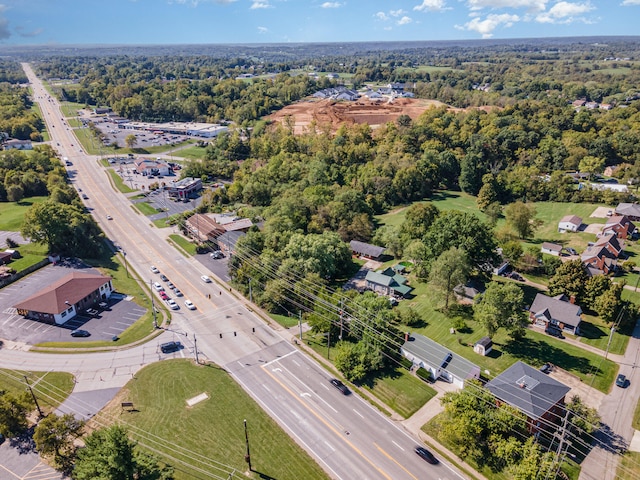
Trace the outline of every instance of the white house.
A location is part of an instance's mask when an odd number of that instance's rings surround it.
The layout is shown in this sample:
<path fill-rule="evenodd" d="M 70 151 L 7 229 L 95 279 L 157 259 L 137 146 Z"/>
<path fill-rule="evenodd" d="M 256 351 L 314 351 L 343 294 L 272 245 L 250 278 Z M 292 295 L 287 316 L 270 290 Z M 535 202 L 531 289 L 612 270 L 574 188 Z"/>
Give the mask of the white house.
<path fill-rule="evenodd" d="M 558 225 L 558 232 L 562 233 L 569 232 L 577 232 L 582 224 L 582 219 L 575 215 L 567 215 L 561 219 Z"/>
<path fill-rule="evenodd" d="M 560 256 L 563 247 L 560 245 L 549 242 L 543 242 L 542 246 L 541 247 L 541 252 L 547 254 L 556 256 Z"/>

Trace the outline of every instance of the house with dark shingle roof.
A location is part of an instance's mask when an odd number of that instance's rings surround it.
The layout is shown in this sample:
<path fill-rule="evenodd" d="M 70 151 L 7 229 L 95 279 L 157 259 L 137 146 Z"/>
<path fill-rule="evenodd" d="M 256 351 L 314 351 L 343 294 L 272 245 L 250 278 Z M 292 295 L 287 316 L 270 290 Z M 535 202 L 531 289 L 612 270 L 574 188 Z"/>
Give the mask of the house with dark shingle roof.
<path fill-rule="evenodd" d="M 402 355 L 412 361 L 415 366 L 424 368 L 429 371 L 434 379 L 440 378 L 461 388 L 463 387 L 466 380 L 473 379 L 478 379 L 480 375 L 480 367 L 474 364 L 458 354 L 452 352 L 445 347 L 430 339 L 424 336 L 417 334 L 412 335 L 406 334 L 404 343 L 401 348 Z"/>
<path fill-rule="evenodd" d="M 581 316 L 582 312 L 581 308 L 573 303 L 563 295 L 559 295 L 554 297 L 550 297 L 538 292 L 529 310 L 529 319 L 533 325 L 544 328 L 546 330 L 550 328 L 556 328 L 562 331 L 577 335 L 581 334 L 580 333 L 579 327 L 582 320 Z"/>
<path fill-rule="evenodd" d="M 507 404 L 524 413 L 527 417 L 528 428 L 530 433 L 537 433 L 550 424 L 558 424 L 565 412 L 565 398 L 570 388 L 546 374 L 522 362 L 520 360 L 484 386 L 500 401 Z"/>
<path fill-rule="evenodd" d="M 366 288 L 375 292 L 390 296 L 394 296 L 398 295 L 403 297 L 409 294 L 414 289 L 406 284 L 408 280 L 403 276 L 397 273 L 392 268 L 388 268 L 381 272 L 368 271 L 365 280 L 365 288 Z"/>
<path fill-rule="evenodd" d="M 620 239 L 625 239 L 636 234 L 636 227 L 626 215 L 615 215 L 610 217 L 609 217 L 601 233 L 604 236 L 614 235 Z"/>
<path fill-rule="evenodd" d="M 93 306 L 97 303 L 110 297 L 114 289 L 111 282 L 111 277 L 100 275 L 74 271 L 33 295 L 14 305 L 18 314 L 27 318 L 51 324 L 63 324 L 75 316 L 78 312 Z"/>
<path fill-rule="evenodd" d="M 386 251 L 385 247 L 378 246 L 355 240 L 350 240 L 350 248 L 353 254 L 371 259 L 377 259 Z"/>

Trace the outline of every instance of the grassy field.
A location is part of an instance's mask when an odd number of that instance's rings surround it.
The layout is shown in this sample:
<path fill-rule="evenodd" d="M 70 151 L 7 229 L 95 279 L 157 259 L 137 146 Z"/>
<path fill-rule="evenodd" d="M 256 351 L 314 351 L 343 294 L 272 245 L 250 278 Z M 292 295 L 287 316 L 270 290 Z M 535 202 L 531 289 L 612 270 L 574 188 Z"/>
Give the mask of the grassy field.
<path fill-rule="evenodd" d="M 65 118 L 72 117 L 77 117 L 78 115 L 77 111 L 85 108 L 84 104 L 68 102 L 63 102 L 60 106 L 62 112 Z"/>
<path fill-rule="evenodd" d="M 550 336 L 533 330 L 528 330 L 525 338 L 519 341 L 512 341 L 502 330 L 493 338 L 494 349 L 486 358 L 473 353 L 472 347 L 475 342 L 485 335 L 485 331 L 472 318 L 470 312 L 460 314 L 465 318 L 466 328 L 460 329 L 454 334 L 450 334 L 451 320 L 438 310 L 439 304 L 429 293 L 427 284 L 413 282 L 415 300 L 401 302 L 400 308 L 412 307 L 419 313 L 425 324 L 422 328 L 412 328 L 412 333 L 422 334 L 445 346 L 455 353 L 459 354 L 480 366 L 482 371 L 488 370 L 492 378 L 519 360 L 539 368 L 544 362 L 551 362 L 573 373 L 600 391 L 608 392 L 617 371 L 617 365 L 599 355 L 594 354 Z M 524 287 L 525 298 L 530 299 L 537 291 L 530 287 Z"/>
<path fill-rule="evenodd" d="M 134 209 L 135 208 L 140 211 L 143 215 L 147 216 L 155 214 L 160 212 L 157 209 L 146 202 L 139 202 L 134 204 L 133 203 Z"/>
<path fill-rule="evenodd" d="M 197 160 L 205 158 L 206 149 L 202 147 L 195 146 L 191 146 L 191 147 L 178 150 L 173 153 L 173 156 L 184 159 L 189 160 Z"/>
<path fill-rule="evenodd" d="M 196 245 L 192 242 L 185 238 L 184 236 L 175 234 L 168 237 L 176 244 L 186 253 L 192 256 L 196 254 Z"/>
<path fill-rule="evenodd" d="M 238 385 L 224 370 L 214 365 L 198 366 L 187 360 L 167 360 L 150 365 L 137 373 L 135 378 L 124 387 L 114 402 L 98 415 L 99 424 L 117 422 L 129 425 L 130 432 L 142 445 L 155 449 L 156 454 L 166 453 L 181 462 L 166 460 L 175 466 L 175 480 L 189 480 L 214 474 L 219 478 L 226 478 L 235 468 L 237 479 L 248 470 L 244 459 L 245 441 L 243 421 L 247 420 L 253 471 L 246 478 L 289 480 L 311 480 L 328 478 L 319 467 Z M 210 398 L 191 407 L 187 407 L 186 400 L 205 392 Z M 137 409 L 133 412 L 121 412 L 120 401 L 131 401 Z M 198 474 L 196 468 L 206 471 L 209 475 Z M 220 469 L 216 465 L 229 466 Z"/>
<path fill-rule="evenodd" d="M 73 389 L 74 385 L 74 378 L 72 374 L 63 372 L 35 372 L 0 369 L 0 381 L 1 389 L 14 394 L 20 394 L 24 392 L 26 387 L 24 375 L 31 386 L 40 406 L 45 413 L 49 413 L 59 406 L 69 395 Z"/>
<path fill-rule="evenodd" d="M 640 453 L 638 452 L 627 451 L 622 457 L 615 476 L 616 480 L 637 480 L 640 476 Z"/>
<path fill-rule="evenodd" d="M 279 324 L 286 328 L 290 328 L 294 327 L 298 325 L 298 316 L 291 316 L 275 314 L 272 313 L 268 315 Z"/>
<path fill-rule="evenodd" d="M 109 169 L 108 172 L 115 186 L 119 192 L 124 193 L 131 193 L 136 191 L 125 184 L 123 178 L 116 172 L 113 169 Z"/>
<path fill-rule="evenodd" d="M 24 214 L 32 205 L 46 201 L 48 197 L 30 197 L 18 202 L 3 202 L 0 211 L 0 230 L 19 232 L 22 226 Z"/>

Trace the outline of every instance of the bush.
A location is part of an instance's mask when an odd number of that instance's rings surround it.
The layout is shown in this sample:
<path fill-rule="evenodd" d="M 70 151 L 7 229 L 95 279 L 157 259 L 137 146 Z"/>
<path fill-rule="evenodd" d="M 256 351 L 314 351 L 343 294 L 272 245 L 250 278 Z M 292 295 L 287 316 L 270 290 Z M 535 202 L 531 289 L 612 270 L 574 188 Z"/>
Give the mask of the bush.
<path fill-rule="evenodd" d="M 416 372 L 416 375 L 421 379 L 428 382 L 433 382 L 434 380 L 431 371 L 426 369 L 422 367 L 419 367 Z"/>

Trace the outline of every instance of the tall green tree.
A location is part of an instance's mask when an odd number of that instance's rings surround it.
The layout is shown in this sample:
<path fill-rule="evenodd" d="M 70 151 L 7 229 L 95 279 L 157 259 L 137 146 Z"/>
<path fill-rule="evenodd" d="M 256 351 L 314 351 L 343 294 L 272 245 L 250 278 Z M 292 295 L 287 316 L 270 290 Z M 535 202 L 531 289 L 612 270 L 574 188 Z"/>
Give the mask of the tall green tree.
<path fill-rule="evenodd" d="M 27 416 L 33 407 L 33 401 L 27 392 L 18 395 L 11 393 L 0 391 L 0 433 L 8 437 L 12 437 L 22 433 L 28 428 L 28 421 Z"/>
<path fill-rule="evenodd" d="M 448 311 L 450 299 L 454 296 L 454 291 L 455 287 L 466 282 L 468 279 L 471 269 L 467 253 L 463 250 L 455 247 L 453 247 L 444 252 L 433 262 L 429 275 L 429 285 L 436 289 L 444 297 L 445 303 L 444 309 Z"/>
<path fill-rule="evenodd" d="M 75 480 L 94 480 L 98 479 L 119 480 L 171 480 L 173 476 L 172 468 L 163 467 L 151 456 L 140 451 L 134 442 L 128 439 L 126 428 L 116 425 L 92 432 L 85 440 L 85 447 L 79 450 L 72 476 Z"/>
<path fill-rule="evenodd" d="M 589 277 L 585 265 L 578 259 L 565 262 L 556 269 L 556 274 L 549 280 L 549 295 L 552 296 L 563 294 L 570 298 L 573 296 L 578 304 L 582 304 L 585 297 L 585 290 Z"/>
<path fill-rule="evenodd" d="M 524 294 L 521 288 L 517 284 L 513 283 L 490 282 L 482 296 L 480 302 L 474 305 L 474 317 L 485 329 L 489 337 L 493 337 L 499 328 L 504 328 L 514 337 L 519 337 L 524 335 L 527 320 L 523 310 L 524 302 Z"/>
<path fill-rule="evenodd" d="M 126 147 L 131 149 L 132 148 L 137 144 L 137 138 L 134 134 L 130 134 L 125 137 L 125 143 Z"/>
<path fill-rule="evenodd" d="M 507 205 L 504 210 L 506 222 L 512 227 L 521 239 L 528 238 L 532 236 L 536 229 L 540 225 L 540 221 L 535 219 L 536 213 L 535 207 L 531 204 L 526 204 L 520 201 Z"/>
<path fill-rule="evenodd" d="M 56 468 L 60 468 L 66 471 L 70 468 L 75 457 L 75 449 L 74 441 L 83 434 L 84 421 L 78 420 L 71 414 L 64 414 L 62 417 L 52 413 L 39 422 L 35 428 L 33 437 L 37 449 L 41 455 L 46 457 L 53 456 L 53 462 Z"/>

